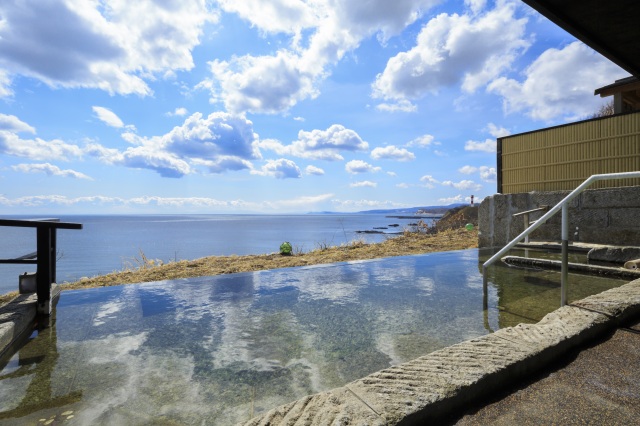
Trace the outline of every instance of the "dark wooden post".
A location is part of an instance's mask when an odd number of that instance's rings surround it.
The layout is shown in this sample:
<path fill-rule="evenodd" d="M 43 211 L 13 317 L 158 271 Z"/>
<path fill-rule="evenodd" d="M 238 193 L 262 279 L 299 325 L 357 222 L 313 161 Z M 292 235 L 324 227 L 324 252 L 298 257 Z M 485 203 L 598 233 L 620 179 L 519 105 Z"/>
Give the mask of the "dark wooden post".
<path fill-rule="evenodd" d="M 48 226 L 37 226 L 37 271 L 36 275 L 37 297 L 37 310 L 38 314 L 50 315 L 50 306 L 52 275 L 52 256 L 51 252 L 52 246 L 52 240 L 51 236 L 53 229 Z"/>
<path fill-rule="evenodd" d="M 36 234 L 37 252 L 11 259 L 0 259 L 0 264 L 37 264 L 36 279 L 37 307 L 37 313 L 45 315 L 50 315 L 51 311 L 51 295 L 52 283 L 56 282 L 56 260 L 57 238 L 57 229 L 83 229 L 82 224 L 60 222 L 59 219 L 22 220 L 18 219 L 0 219 L 0 226 L 23 227 L 36 228 Z"/>

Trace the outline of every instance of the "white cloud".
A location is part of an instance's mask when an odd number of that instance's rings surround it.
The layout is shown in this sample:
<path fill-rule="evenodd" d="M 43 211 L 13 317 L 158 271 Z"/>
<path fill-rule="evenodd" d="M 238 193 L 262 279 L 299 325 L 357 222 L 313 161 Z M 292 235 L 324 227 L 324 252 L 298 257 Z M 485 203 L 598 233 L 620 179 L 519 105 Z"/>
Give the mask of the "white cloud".
<path fill-rule="evenodd" d="M 465 148 L 463 148 L 467 151 L 480 151 L 490 153 L 495 153 L 497 149 L 496 146 L 496 139 L 487 139 L 483 142 L 470 140 L 465 143 Z"/>
<path fill-rule="evenodd" d="M 40 138 L 30 139 L 22 139 L 15 133 L 8 131 L 0 130 L 0 153 L 13 156 L 28 158 L 34 160 L 67 160 L 71 157 L 81 157 L 84 151 L 79 146 L 67 143 L 61 140 L 56 139 L 47 141 Z"/>
<path fill-rule="evenodd" d="M 427 147 L 433 144 L 438 145 L 439 143 L 434 141 L 435 137 L 429 134 L 425 134 L 412 140 L 412 141 L 408 142 L 406 146 L 409 147 L 421 147 L 419 148 Z"/>
<path fill-rule="evenodd" d="M 261 155 L 257 147 L 258 137 L 254 132 L 252 122 L 243 117 L 238 117 L 225 113 L 217 112 L 204 117 L 198 112 L 187 118 L 181 126 L 176 126 L 169 132 L 161 136 L 142 137 L 132 133 L 124 133 L 122 137 L 134 146 L 121 151 L 105 148 L 96 144 L 89 144 L 84 151 L 108 163 L 133 168 L 154 170 L 164 177 L 180 177 L 194 172 L 194 167 L 203 166 L 213 173 L 219 173 L 253 168 L 249 160 L 261 159 Z"/>
<path fill-rule="evenodd" d="M 571 120 L 592 114 L 602 101 L 592 95 L 594 88 L 607 84 L 625 75 L 625 72 L 580 42 L 574 42 L 561 49 L 551 48 L 542 53 L 524 72 L 524 81 L 519 81 L 502 77 L 492 82 L 488 87 L 489 91 L 503 96 L 504 110 L 508 113 L 523 112 L 534 119 L 547 121 L 560 117 Z"/>
<path fill-rule="evenodd" d="M 335 206 L 336 209 L 341 210 L 363 210 L 389 208 L 396 208 L 409 207 L 409 205 L 386 200 L 348 200 L 332 199 L 331 201 Z"/>
<path fill-rule="evenodd" d="M 405 99 L 401 99 L 391 103 L 385 102 L 379 103 L 376 107 L 377 110 L 385 112 L 417 112 L 417 106 L 411 102 Z"/>
<path fill-rule="evenodd" d="M 503 127 L 499 127 L 493 123 L 489 123 L 487 127 L 487 130 L 493 137 L 498 138 L 508 136 L 512 133 L 510 131 Z"/>
<path fill-rule="evenodd" d="M 251 162 L 242 158 L 235 156 L 222 155 L 212 160 L 207 160 L 196 158 L 191 159 L 192 164 L 203 166 L 211 173 L 220 174 L 229 171 L 237 171 L 246 169 L 253 170 L 253 166 Z"/>
<path fill-rule="evenodd" d="M 63 170 L 56 166 L 49 163 L 44 163 L 42 164 L 19 164 L 11 167 L 12 169 L 18 172 L 25 173 L 44 173 L 50 176 L 69 177 L 79 179 L 94 180 L 86 175 L 82 173 L 69 169 Z"/>
<path fill-rule="evenodd" d="M 485 166 L 481 166 L 479 170 L 481 179 L 486 182 L 495 182 L 497 177 L 497 175 L 496 168 Z"/>
<path fill-rule="evenodd" d="M 435 188 L 435 184 L 437 184 L 440 182 L 434 178 L 430 175 L 425 175 L 420 178 L 420 181 L 424 183 L 424 186 L 430 189 L 431 189 Z"/>
<path fill-rule="evenodd" d="M 226 11 L 237 13 L 261 31 L 272 34 L 284 34 L 290 36 L 290 46 L 279 49 L 274 55 L 235 57 L 227 61 L 215 60 L 209 63 L 212 77 L 201 82 L 198 87 L 210 90 L 212 102 L 223 102 L 228 111 L 236 113 L 248 112 L 261 113 L 282 113 L 302 100 L 316 97 L 319 93 L 318 86 L 330 73 L 330 67 L 340 61 L 346 53 L 356 49 L 365 38 L 377 34 L 382 44 L 419 18 L 423 11 L 437 4 L 440 0 L 372 0 L 365 3 L 348 0 L 316 0 L 312 1 L 280 0 L 269 2 L 253 0 L 242 2 L 223 0 L 221 4 Z"/>
<path fill-rule="evenodd" d="M 377 183 L 370 181 L 358 181 L 360 182 L 355 182 L 350 184 L 350 187 L 369 187 L 373 188 L 377 187 Z"/>
<path fill-rule="evenodd" d="M 477 172 L 478 170 L 478 168 L 472 166 L 466 165 L 457 170 L 463 174 L 472 174 Z"/>
<path fill-rule="evenodd" d="M 188 110 L 186 108 L 182 107 L 178 107 L 172 112 L 168 112 L 164 115 L 169 116 L 184 116 L 188 114 Z"/>
<path fill-rule="evenodd" d="M 391 145 L 384 147 L 378 147 L 372 150 L 371 154 L 371 158 L 378 160 L 383 159 L 387 159 L 399 161 L 410 161 L 415 159 L 415 155 L 411 152 L 403 148 L 399 148 L 393 145 Z"/>
<path fill-rule="evenodd" d="M 526 17 L 518 19 L 514 17 L 515 4 L 510 2 L 498 2 L 495 9 L 480 15 L 441 14 L 429 21 L 422 29 L 417 39 L 415 47 L 408 51 L 400 53 L 389 60 L 384 71 L 378 75 L 373 86 L 373 96 L 380 99 L 396 101 L 419 98 L 425 94 L 437 92 L 440 88 L 461 84 L 463 90 L 473 92 L 498 76 L 511 65 L 518 55 L 531 44 L 525 38 Z"/>
<path fill-rule="evenodd" d="M 98 106 L 93 106 L 92 108 L 97 118 L 109 126 L 117 128 L 121 128 L 124 127 L 124 124 L 120 118 L 114 113 L 110 110 L 106 108 Z"/>
<path fill-rule="evenodd" d="M 11 95 L 9 80 L 18 75 L 37 79 L 51 87 L 90 88 L 104 90 L 110 93 L 148 95 L 152 93 L 145 80 L 177 70 L 188 70 L 194 67 L 191 51 L 198 44 L 205 23 L 215 21 L 216 17 L 209 11 L 205 0 L 186 2 L 141 0 L 136 2 L 114 1 L 103 2 L 79 0 L 50 0 L 34 2 L 0 2 L 0 15 L 3 19 L 0 28 L 0 95 Z"/>
<path fill-rule="evenodd" d="M 472 13 L 476 14 L 483 10 L 486 5 L 486 0 L 464 0 L 465 5 L 470 9 Z"/>
<path fill-rule="evenodd" d="M 470 175 L 478 172 L 481 179 L 486 182 L 495 182 L 496 176 L 497 176 L 496 169 L 492 167 L 484 166 L 477 167 L 466 165 L 457 170 L 460 172 L 460 173 Z"/>
<path fill-rule="evenodd" d="M 233 210 L 242 209 L 263 212 L 267 210 L 275 210 L 297 208 L 308 208 L 313 205 L 331 200 L 335 195 L 330 193 L 311 196 L 303 196 L 291 199 L 277 200 L 265 202 L 252 202 L 241 200 L 221 200 L 205 197 L 171 197 L 145 196 L 130 198 L 112 197 L 99 195 L 78 197 L 70 197 L 62 195 L 29 196 L 10 199 L 0 194 L 0 205 L 11 207 L 67 206 L 79 206 L 85 204 L 106 206 L 149 207 L 154 208 L 158 207 L 179 209 L 179 211 L 198 209 L 212 209 Z"/>
<path fill-rule="evenodd" d="M 463 203 L 465 198 L 461 195 L 457 195 L 457 196 L 445 198 L 441 198 L 438 200 L 446 205 L 457 203 Z"/>
<path fill-rule="evenodd" d="M 268 160 L 266 165 L 263 166 L 260 172 L 256 171 L 252 172 L 255 174 L 259 174 L 274 177 L 278 179 L 297 178 L 302 178 L 302 173 L 298 166 L 293 161 L 286 159 L 279 159 L 277 160 Z"/>
<path fill-rule="evenodd" d="M 325 174 L 325 171 L 322 169 L 312 165 L 308 165 L 305 169 L 305 173 L 308 175 L 315 175 L 320 176 Z"/>
<path fill-rule="evenodd" d="M 406 189 L 410 187 L 410 185 L 406 183 L 398 183 L 400 184 L 396 184 L 396 187 L 403 189 Z"/>
<path fill-rule="evenodd" d="M 303 29 L 315 26 L 317 18 L 311 4 L 295 0 L 272 0 L 267 2 L 259 0 L 245 0 L 241 1 L 231 0 L 218 0 L 218 2 L 223 9 L 228 12 L 237 14 L 250 22 L 261 30 L 270 33 L 287 33 L 294 34 L 298 33 Z"/>
<path fill-rule="evenodd" d="M 22 132 L 35 134 L 36 132 L 35 128 L 24 122 L 15 116 L 12 115 L 0 114 L 0 131 L 5 131 L 9 132 L 18 133 Z"/>
<path fill-rule="evenodd" d="M 381 168 L 372 166 L 372 165 L 361 160 L 352 160 L 345 164 L 345 169 L 348 173 L 353 174 L 357 174 L 369 172 L 375 173 L 381 170 Z"/>
<path fill-rule="evenodd" d="M 397 173 L 396 173 L 392 171 L 387 171 L 389 172 L 386 172 L 388 176 L 395 177 L 397 177 Z"/>
<path fill-rule="evenodd" d="M 297 116 L 293 118 L 294 121 L 303 122 L 305 121 L 305 118 L 298 116 Z"/>
<path fill-rule="evenodd" d="M 460 190 L 473 190 L 477 191 L 482 189 L 482 185 L 476 183 L 470 180 L 463 180 L 459 182 L 445 181 L 441 182 L 443 186 L 448 186 L 453 187 Z"/>
<path fill-rule="evenodd" d="M 300 63 L 301 59 L 295 53 L 282 50 L 274 56 L 262 56 L 258 57 L 250 56 L 235 57 L 229 61 L 215 60 L 209 63 L 211 72 L 214 78 L 204 82 L 200 87 L 209 88 L 212 92 L 212 100 L 216 102 L 222 101 L 229 112 L 236 113 L 248 112 L 273 114 L 285 111 L 300 101 L 309 98 L 315 98 L 319 93 L 314 85 L 315 79 L 319 77 L 317 70 L 315 72 L 304 70 Z"/>
<path fill-rule="evenodd" d="M 369 146 L 356 132 L 341 125 L 335 124 L 325 130 L 299 131 L 298 136 L 298 140 L 289 145 L 284 145 L 279 141 L 272 139 L 267 139 L 259 142 L 259 148 L 273 151 L 280 155 L 290 155 L 303 158 L 332 161 L 339 161 L 344 159 L 339 153 L 343 151 L 351 152 L 360 151 L 366 151 Z"/>

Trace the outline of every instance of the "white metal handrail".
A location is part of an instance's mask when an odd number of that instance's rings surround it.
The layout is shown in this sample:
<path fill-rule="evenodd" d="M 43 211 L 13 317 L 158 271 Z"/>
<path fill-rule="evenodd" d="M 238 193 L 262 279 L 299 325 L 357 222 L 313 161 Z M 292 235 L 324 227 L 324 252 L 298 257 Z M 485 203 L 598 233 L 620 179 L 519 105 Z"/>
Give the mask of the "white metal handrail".
<path fill-rule="evenodd" d="M 562 209 L 562 223 L 561 228 L 562 250 L 561 289 L 561 306 L 566 305 L 566 287 L 568 276 L 568 238 L 569 232 L 568 209 L 568 203 L 595 182 L 603 180 L 640 178 L 640 171 L 634 172 L 615 173 L 592 175 L 540 218 L 489 259 L 483 265 L 483 275 L 486 283 L 486 268 L 491 265 L 517 244 Z"/>

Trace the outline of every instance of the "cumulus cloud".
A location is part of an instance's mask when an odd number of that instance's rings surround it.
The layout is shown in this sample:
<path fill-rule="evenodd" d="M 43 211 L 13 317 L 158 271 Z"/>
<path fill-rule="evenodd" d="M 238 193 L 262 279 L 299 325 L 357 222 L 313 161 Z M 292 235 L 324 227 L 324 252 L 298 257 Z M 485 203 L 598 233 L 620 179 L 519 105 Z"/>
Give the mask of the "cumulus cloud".
<path fill-rule="evenodd" d="M 188 110 L 186 108 L 182 107 L 178 107 L 172 112 L 168 112 L 164 115 L 169 116 L 184 116 L 188 114 Z"/>
<path fill-rule="evenodd" d="M 241 200 L 221 200 L 205 197 L 172 197 L 144 196 L 129 198 L 103 196 L 99 195 L 78 197 L 70 197 L 62 195 L 28 196 L 11 199 L 0 194 L 0 205 L 11 207 L 70 206 L 78 206 L 86 204 L 92 205 L 136 207 L 161 207 L 174 208 L 180 211 L 189 210 L 205 209 L 209 212 L 211 209 L 234 210 L 241 209 L 259 211 L 299 208 L 307 208 L 313 205 L 331 200 L 335 194 L 328 193 L 319 195 L 303 196 L 291 199 L 277 200 L 266 202 L 253 202 Z"/>
<path fill-rule="evenodd" d="M 17 117 L 12 115 L 0 114 L 0 131 L 19 133 L 21 132 L 35 134 L 36 132 L 35 128 L 26 123 L 22 121 Z"/>
<path fill-rule="evenodd" d="M 435 137 L 429 134 L 425 134 L 407 143 L 406 147 L 417 147 L 422 148 L 427 147 L 433 144 L 438 145 L 439 143 L 434 141 Z"/>
<path fill-rule="evenodd" d="M 508 113 L 523 112 L 534 119 L 547 121 L 559 117 L 570 120 L 589 115 L 596 110 L 600 102 L 593 94 L 594 88 L 607 84 L 625 75 L 625 72 L 580 42 L 574 42 L 561 49 L 551 48 L 542 53 L 524 72 L 524 81 L 519 81 L 503 77 L 497 79 L 488 86 L 489 91 L 503 96 L 503 109 Z"/>
<path fill-rule="evenodd" d="M 22 139 L 15 133 L 0 130 L 0 153 L 13 156 L 28 158 L 34 160 L 67 160 L 71 157 L 80 157 L 84 154 L 82 148 L 76 145 L 70 144 L 58 139 L 50 140 L 44 140 L 40 138 L 30 139 Z"/>
<path fill-rule="evenodd" d="M 490 134 L 496 138 L 500 138 L 502 137 L 509 136 L 511 133 L 507 128 L 501 127 L 498 126 L 493 123 L 489 123 L 487 126 L 487 130 Z"/>
<path fill-rule="evenodd" d="M 298 166 L 293 161 L 286 159 L 279 159 L 277 160 L 268 160 L 266 165 L 262 166 L 261 171 L 255 171 L 252 173 L 275 177 L 276 179 L 298 178 L 302 178 L 302 173 Z"/>
<path fill-rule="evenodd" d="M 479 170 L 481 179 L 486 182 L 495 182 L 497 177 L 497 173 L 496 168 L 485 166 L 481 166 Z"/>
<path fill-rule="evenodd" d="M 410 187 L 410 185 L 406 183 L 398 183 L 400 184 L 396 184 L 396 187 L 403 189 L 406 189 Z"/>
<path fill-rule="evenodd" d="M 297 140 L 290 145 L 284 145 L 279 141 L 272 139 L 267 139 L 259 142 L 259 148 L 273 151 L 280 155 L 290 155 L 303 158 L 332 161 L 340 161 L 344 159 L 340 152 L 347 151 L 345 152 L 367 151 L 369 146 L 368 143 L 362 140 L 358 133 L 341 125 L 335 124 L 325 130 L 299 131 Z"/>
<path fill-rule="evenodd" d="M 372 150 L 371 154 L 371 158 L 378 160 L 383 159 L 388 159 L 400 161 L 410 161 L 415 159 L 415 155 L 411 152 L 403 148 L 399 148 L 393 145 L 391 145 L 384 147 L 378 147 Z"/>
<path fill-rule="evenodd" d="M 377 183 L 376 182 L 368 181 L 358 181 L 360 182 L 355 182 L 350 184 L 350 187 L 369 187 L 373 188 L 377 187 Z"/>
<path fill-rule="evenodd" d="M 312 165 L 308 165 L 305 169 L 305 173 L 308 175 L 315 175 L 320 176 L 325 174 L 325 171 L 322 169 Z"/>
<path fill-rule="evenodd" d="M 496 168 L 484 166 L 477 167 L 466 165 L 457 170 L 461 173 L 469 175 L 471 174 L 478 173 L 482 181 L 489 182 L 495 182 L 496 176 L 497 178 Z"/>
<path fill-rule="evenodd" d="M 70 169 L 63 170 L 56 166 L 49 163 L 45 163 L 41 164 L 19 164 L 12 167 L 12 169 L 18 172 L 25 173 L 44 173 L 50 176 L 69 177 L 79 179 L 93 180 L 92 178 L 80 172 L 75 171 Z"/>
<path fill-rule="evenodd" d="M 351 174 L 357 174 L 369 172 L 373 172 L 374 173 L 380 171 L 381 169 L 380 167 L 376 167 L 372 165 L 361 160 L 353 160 L 346 163 L 345 168 L 346 171 Z"/>
<path fill-rule="evenodd" d="M 93 106 L 92 108 L 97 118 L 106 124 L 112 127 L 119 128 L 124 127 L 124 124 L 120 118 L 114 113 L 110 110 L 106 108 L 98 106 Z"/>
<path fill-rule="evenodd" d="M 508 69 L 517 56 L 531 44 L 525 37 L 526 18 L 519 19 L 514 16 L 515 4 L 510 2 L 498 2 L 495 9 L 482 14 L 441 14 L 429 21 L 422 29 L 413 48 L 408 51 L 400 53 L 389 60 L 384 71 L 378 75 L 372 87 L 374 97 L 388 101 L 405 101 L 419 98 L 428 93 L 434 93 L 443 87 L 459 85 L 467 92 L 473 92 L 500 75 L 504 70 Z M 481 6 L 481 2 L 471 2 L 472 9 Z"/>
<path fill-rule="evenodd" d="M 362 40 L 376 33 L 382 44 L 418 19 L 423 11 L 437 4 L 440 0 L 401 0 L 390 2 L 386 0 L 374 0 L 363 3 L 349 0 L 319 0 L 311 2 L 295 0 L 279 0 L 271 2 L 252 0 L 244 2 L 222 0 L 220 4 L 225 11 L 236 13 L 264 33 L 290 35 L 290 44 L 271 55 L 255 56 L 247 55 L 226 60 L 214 60 L 209 63 L 212 77 L 202 81 L 198 86 L 211 91 L 211 101 L 223 103 L 229 112 L 282 113 L 302 100 L 316 97 L 319 93 L 318 84 L 330 74 L 331 67 L 343 58 L 346 53 L 357 48 Z"/>
<path fill-rule="evenodd" d="M 465 143 L 464 149 L 467 151 L 478 151 L 490 153 L 495 153 L 497 150 L 496 143 L 496 139 L 485 139 L 485 141 L 476 141 L 470 140 Z"/>
<path fill-rule="evenodd" d="M 453 187 L 460 190 L 473 190 L 477 191 L 482 189 L 482 185 L 480 185 L 470 180 L 462 180 L 462 181 L 455 183 L 457 182 L 449 181 L 443 181 L 442 184 L 444 186 L 448 186 Z"/>
<path fill-rule="evenodd" d="M 401 99 L 391 102 L 382 102 L 376 105 L 376 109 L 380 111 L 387 112 L 417 112 L 417 106 L 410 101 L 405 99 Z"/>
<path fill-rule="evenodd" d="M 148 95 L 152 92 L 145 80 L 176 70 L 188 70 L 194 67 L 191 51 L 198 44 L 204 24 L 218 19 L 209 11 L 206 0 L 185 2 L 141 0 L 136 2 L 110 1 L 99 2 L 79 0 L 49 0 L 34 2 L 0 2 L 2 21 L 0 28 L 0 94 L 11 95 L 10 80 L 15 76 L 25 76 L 39 80 L 51 87 L 96 88 L 110 93 Z"/>
<path fill-rule="evenodd" d="M 477 172 L 478 170 L 478 168 L 473 166 L 466 165 L 457 170 L 463 174 L 472 174 Z"/>
<path fill-rule="evenodd" d="M 441 183 L 430 175 L 425 175 L 420 178 L 421 183 L 422 181 L 424 186 L 430 189 L 431 189 L 435 188 L 435 184 Z"/>
<path fill-rule="evenodd" d="M 233 116 L 227 113 L 215 112 L 206 117 L 200 113 L 196 113 L 187 118 L 181 126 L 177 126 L 164 135 L 148 137 L 140 136 L 126 131 L 121 137 L 133 145 L 123 151 L 107 148 L 95 143 L 89 144 L 84 148 L 85 152 L 107 163 L 133 168 L 154 170 L 164 177 L 172 177 L 176 178 L 193 173 L 200 165 L 213 174 L 252 168 L 251 160 L 262 159 L 257 146 L 258 136 L 254 133 L 252 122 L 243 117 Z"/>

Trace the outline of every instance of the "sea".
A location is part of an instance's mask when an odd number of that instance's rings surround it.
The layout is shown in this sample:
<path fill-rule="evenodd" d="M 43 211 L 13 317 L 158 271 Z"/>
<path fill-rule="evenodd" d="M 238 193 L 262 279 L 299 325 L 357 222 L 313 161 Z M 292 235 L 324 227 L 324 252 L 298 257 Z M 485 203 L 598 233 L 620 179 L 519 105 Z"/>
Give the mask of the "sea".
<path fill-rule="evenodd" d="M 359 240 L 371 243 L 394 237 L 421 219 L 430 225 L 434 219 L 415 216 L 390 216 L 386 214 L 302 214 L 298 215 L 118 215 L 52 216 L 63 221 L 83 224 L 83 230 L 57 230 L 57 282 L 62 283 L 139 266 L 144 258 L 164 262 L 195 259 L 208 256 L 261 254 L 279 252 L 280 245 L 286 241 L 292 245 L 294 253 L 306 252 L 328 246 L 337 246 Z M 0 227 L 0 259 L 14 258 L 36 251 L 36 229 L 26 228 Z M 35 265 L 0 264 L 0 294 L 18 289 L 18 276 L 25 272 L 35 272 Z M 2 216 L 9 219 L 32 219 L 28 216 Z"/>

